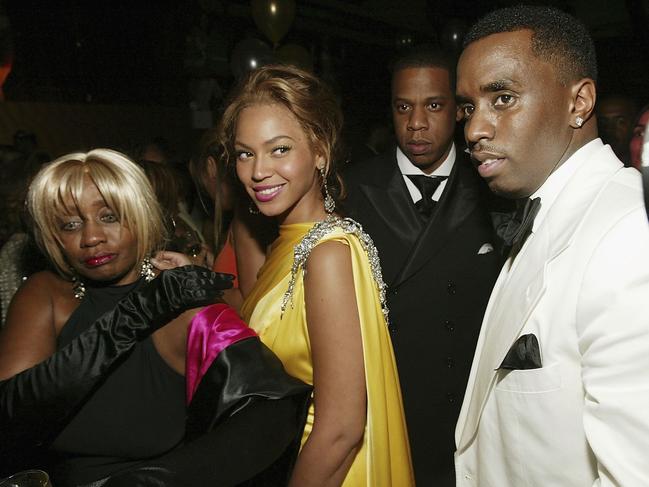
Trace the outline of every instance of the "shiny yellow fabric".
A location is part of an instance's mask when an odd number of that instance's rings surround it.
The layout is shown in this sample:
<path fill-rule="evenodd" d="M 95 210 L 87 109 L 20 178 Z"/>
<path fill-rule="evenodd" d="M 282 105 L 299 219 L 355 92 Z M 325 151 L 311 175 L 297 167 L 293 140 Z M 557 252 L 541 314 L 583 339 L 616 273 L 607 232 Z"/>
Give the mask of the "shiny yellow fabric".
<path fill-rule="evenodd" d="M 368 412 L 363 444 L 352 465 L 343 485 L 347 487 L 406 487 L 414 485 L 405 421 L 396 366 L 389 335 L 382 311 L 377 287 L 371 272 L 368 258 L 357 237 L 337 229 L 323 238 L 320 243 L 330 240 L 340 241 L 350 247 L 356 297 L 359 309 L 365 364 Z M 288 373 L 313 385 L 313 372 L 304 298 L 303 271 L 299 271 L 291 301 L 281 317 L 281 301 L 288 287 L 293 261 L 293 248 L 312 227 L 313 223 L 281 225 L 278 239 L 273 243 L 269 257 L 261 270 L 256 285 L 242 307 L 243 319 L 258 332 L 263 342 L 276 353 L 283 363 Z M 302 440 L 303 445 L 313 427 L 314 409 L 312 404 Z M 332 309 L 332 320 L 336 316 Z"/>

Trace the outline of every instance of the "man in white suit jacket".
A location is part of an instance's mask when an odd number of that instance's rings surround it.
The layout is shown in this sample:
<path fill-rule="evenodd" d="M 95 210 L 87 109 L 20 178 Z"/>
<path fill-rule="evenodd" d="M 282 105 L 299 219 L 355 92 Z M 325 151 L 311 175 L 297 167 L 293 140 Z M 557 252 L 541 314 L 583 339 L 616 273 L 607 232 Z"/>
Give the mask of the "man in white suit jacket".
<path fill-rule="evenodd" d="M 649 227 L 644 210 L 639 172 L 624 166 L 598 137 L 594 114 L 596 69 L 594 46 L 585 28 L 571 16 L 549 7 L 514 7 L 494 12 L 477 23 L 468 34 L 458 67 L 458 101 L 466 120 L 465 135 L 478 170 L 493 191 L 508 197 L 537 200 L 524 206 L 538 211 L 530 228 L 519 231 L 494 289 L 485 315 L 456 432 L 456 477 L 458 486 L 523 487 L 649 486 Z"/>

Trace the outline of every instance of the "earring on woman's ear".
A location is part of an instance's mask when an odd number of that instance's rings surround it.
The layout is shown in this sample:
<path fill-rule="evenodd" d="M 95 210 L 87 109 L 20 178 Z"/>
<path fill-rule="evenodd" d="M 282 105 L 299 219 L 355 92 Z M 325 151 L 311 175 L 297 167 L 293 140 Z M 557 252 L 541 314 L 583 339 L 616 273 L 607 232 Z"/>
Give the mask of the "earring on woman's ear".
<path fill-rule="evenodd" d="M 153 263 L 152 265 L 149 255 L 143 259 L 141 266 L 140 274 L 146 282 L 150 282 L 155 278 L 155 274 L 153 268 Z"/>
<path fill-rule="evenodd" d="M 249 207 L 248 209 L 250 214 L 254 215 L 258 215 L 260 212 L 258 208 L 254 203 L 255 202 L 251 201 L 249 203 Z"/>
<path fill-rule="evenodd" d="M 575 123 L 577 127 L 577 128 L 581 128 L 584 122 L 584 120 L 581 116 L 577 115 L 575 119 Z"/>
<path fill-rule="evenodd" d="M 335 202 L 329 193 L 327 183 L 326 175 L 324 165 L 318 169 L 322 178 L 323 183 L 324 195 L 324 208 L 326 213 L 331 214 L 335 209 Z"/>
<path fill-rule="evenodd" d="M 73 294 L 76 299 L 81 300 L 85 297 L 86 290 L 85 285 L 81 280 L 72 267 L 70 267 L 71 274 L 73 283 Z"/>

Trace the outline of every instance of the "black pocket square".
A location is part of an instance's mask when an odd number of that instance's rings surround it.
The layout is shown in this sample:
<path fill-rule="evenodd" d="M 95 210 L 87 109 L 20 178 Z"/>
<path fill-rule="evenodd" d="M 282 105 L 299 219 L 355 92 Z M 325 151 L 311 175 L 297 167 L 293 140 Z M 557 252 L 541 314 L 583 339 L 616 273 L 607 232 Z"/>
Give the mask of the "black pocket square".
<path fill-rule="evenodd" d="M 509 350 L 499 368 L 500 369 L 520 370 L 541 368 L 542 366 L 539 344 L 537 337 L 533 334 L 527 334 L 518 338 Z"/>

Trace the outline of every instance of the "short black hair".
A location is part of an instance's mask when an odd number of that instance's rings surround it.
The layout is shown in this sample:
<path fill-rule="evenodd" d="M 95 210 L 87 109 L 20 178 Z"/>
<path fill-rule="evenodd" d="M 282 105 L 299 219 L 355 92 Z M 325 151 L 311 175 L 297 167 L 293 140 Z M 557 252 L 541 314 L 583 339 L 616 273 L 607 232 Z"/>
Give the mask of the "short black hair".
<path fill-rule="evenodd" d="M 404 69 L 413 68 L 438 68 L 446 70 L 449 74 L 450 86 L 453 93 L 455 91 L 456 69 L 456 58 L 450 53 L 441 48 L 431 44 L 422 44 L 410 48 L 395 58 L 391 65 L 390 73 L 393 78 L 396 72 Z"/>
<path fill-rule="evenodd" d="M 496 10 L 486 15 L 473 25 L 465 37 L 463 44 L 465 48 L 472 43 L 493 34 L 523 30 L 532 30 L 531 48 L 533 53 L 541 59 L 555 65 L 561 81 L 566 82 L 586 78 L 597 81 L 597 64 L 594 43 L 586 27 L 576 18 L 556 8 L 545 6 L 520 5 Z"/>

